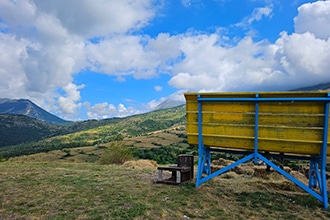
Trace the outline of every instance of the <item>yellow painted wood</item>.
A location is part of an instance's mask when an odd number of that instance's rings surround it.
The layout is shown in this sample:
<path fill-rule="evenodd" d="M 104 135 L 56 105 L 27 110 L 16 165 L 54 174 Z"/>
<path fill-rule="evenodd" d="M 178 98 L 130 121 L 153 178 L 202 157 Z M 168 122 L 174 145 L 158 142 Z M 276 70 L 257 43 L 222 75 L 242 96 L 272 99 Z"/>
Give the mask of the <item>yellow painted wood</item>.
<path fill-rule="evenodd" d="M 242 124 L 250 124 L 254 123 L 254 112 L 253 114 L 231 113 L 224 113 L 220 112 L 218 113 L 210 112 L 207 112 L 203 113 L 203 123 L 223 123 Z M 187 116 L 187 122 L 197 122 L 198 120 L 198 114 L 199 113 L 196 112 L 192 113 L 188 113 Z"/>
<path fill-rule="evenodd" d="M 274 152 L 300 154 L 319 154 L 321 149 L 323 133 L 324 113 L 324 102 L 261 102 L 259 105 L 259 128 L 258 145 L 260 150 Z M 203 102 L 202 107 L 202 111 L 203 119 L 202 124 L 204 145 L 213 147 L 237 149 L 246 149 L 253 150 L 254 144 L 254 136 L 255 104 L 244 102 L 211 102 L 207 103 Z M 198 112 L 197 93 L 185 93 L 186 103 L 187 134 L 189 144 L 198 145 Z M 260 97 L 323 97 L 327 96 L 327 92 L 277 92 L 273 93 L 258 93 Z M 215 97 L 230 98 L 255 97 L 255 93 L 201 93 L 202 97 Z M 327 153 L 330 157 L 330 149 Z M 328 133 L 328 140 L 330 138 Z"/>
<path fill-rule="evenodd" d="M 238 105 L 238 103 L 232 102 L 230 103 L 222 103 L 222 105 L 220 106 L 214 105 L 214 103 L 203 103 L 203 113 L 204 111 L 221 112 L 240 112 L 238 113 L 245 112 L 254 112 L 254 104 L 250 103 L 242 103 Z M 187 102 L 186 110 L 189 111 L 198 111 L 197 99 L 196 102 L 191 102 Z"/>
<path fill-rule="evenodd" d="M 269 103 L 265 102 L 259 104 L 259 111 L 261 112 L 274 113 L 282 113 L 280 112 L 289 113 L 295 113 L 299 114 L 303 113 L 308 114 L 323 114 L 324 112 L 324 103 L 315 103 L 311 104 L 311 102 L 298 102 L 290 103 L 292 102 L 274 103 Z"/>
<path fill-rule="evenodd" d="M 283 126 L 306 127 L 323 127 L 324 118 L 324 114 L 313 114 L 315 115 L 307 114 L 281 114 L 263 113 L 259 113 L 259 125 Z M 215 123 L 246 124 L 254 124 L 255 115 L 253 111 L 253 113 L 235 113 L 221 112 L 217 113 L 213 112 L 203 112 L 203 123 Z M 186 118 L 188 123 L 193 123 L 198 121 L 198 112 L 187 112 Z"/>
<path fill-rule="evenodd" d="M 322 140 L 323 129 L 317 128 L 305 128 L 287 127 L 260 126 L 258 130 L 259 130 L 259 137 L 281 139 L 285 140 L 289 139 L 293 139 L 311 141 L 318 141 Z M 203 124 L 203 134 L 208 135 L 216 135 L 231 136 L 233 135 L 239 137 L 244 136 L 242 137 L 247 137 L 254 138 L 254 126 L 250 125 L 241 125 L 221 124 L 215 125 L 217 124 Z M 192 133 L 198 129 L 198 124 L 193 124 L 187 128 L 187 133 Z"/>
<path fill-rule="evenodd" d="M 309 102 L 297 102 L 293 103 L 289 102 L 276 103 L 268 102 L 259 103 L 259 111 L 262 112 L 275 113 L 284 112 L 289 113 L 293 112 L 295 113 L 318 114 L 324 114 L 324 103 L 313 103 L 313 105 Z M 211 103 L 203 103 L 202 111 L 206 111 L 219 112 L 240 112 L 238 113 L 245 112 L 254 112 L 255 107 L 254 103 L 241 103 L 235 102 L 225 103 L 225 102 L 220 105 L 213 102 Z M 198 111 L 198 104 L 196 99 L 196 102 L 187 102 L 187 111 Z"/>
<path fill-rule="evenodd" d="M 274 152 L 296 154 L 302 154 L 317 155 L 320 153 L 320 149 L 322 142 L 320 141 L 316 142 L 310 141 L 309 142 L 298 140 L 292 140 L 270 139 L 264 139 L 260 138 L 258 143 L 260 151 Z M 233 149 L 254 150 L 254 138 L 233 136 L 217 136 L 213 135 L 211 136 L 203 136 L 204 144 L 206 146 Z M 198 144 L 198 136 L 196 135 L 188 134 L 188 142 L 192 144 Z"/>

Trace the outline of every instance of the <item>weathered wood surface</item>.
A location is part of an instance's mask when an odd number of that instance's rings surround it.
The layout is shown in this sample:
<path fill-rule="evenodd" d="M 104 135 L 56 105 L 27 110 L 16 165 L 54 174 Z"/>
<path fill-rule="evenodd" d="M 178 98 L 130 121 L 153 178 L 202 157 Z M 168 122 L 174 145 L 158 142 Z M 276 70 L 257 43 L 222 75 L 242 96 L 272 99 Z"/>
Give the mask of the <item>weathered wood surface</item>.
<path fill-rule="evenodd" d="M 178 156 L 178 162 L 176 165 L 166 166 L 162 166 L 158 167 L 158 183 L 177 184 L 193 179 L 194 175 L 194 157 L 191 155 L 189 155 L 182 154 Z M 168 179 L 163 179 L 163 170 L 171 171 L 172 173 L 171 177 Z"/>
<path fill-rule="evenodd" d="M 313 155 L 319 154 L 322 144 L 325 102 L 259 102 L 259 109 L 258 144 L 259 150 L 272 152 Z M 255 103 L 251 102 L 203 102 L 202 107 L 202 121 L 203 141 L 205 146 L 224 148 L 253 150 L 254 146 L 255 108 Z M 189 144 L 198 145 L 198 106 L 197 97 L 198 93 L 187 93 L 185 94 L 186 102 L 187 136 Z M 300 98 L 309 97 L 326 97 L 329 92 L 265 92 L 263 93 L 258 93 L 260 98 L 279 98 L 296 97 Z M 256 93 L 199 93 L 203 98 L 254 98 Z M 330 156 L 329 149 L 326 154 Z"/>

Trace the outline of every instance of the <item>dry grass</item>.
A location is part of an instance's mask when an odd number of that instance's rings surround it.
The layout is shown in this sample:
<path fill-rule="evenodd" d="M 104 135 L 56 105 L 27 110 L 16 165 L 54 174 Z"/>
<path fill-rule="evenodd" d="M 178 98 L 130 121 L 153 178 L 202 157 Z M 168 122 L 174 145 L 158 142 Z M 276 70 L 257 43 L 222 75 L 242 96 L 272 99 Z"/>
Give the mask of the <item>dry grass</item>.
<path fill-rule="evenodd" d="M 51 151 L 46 153 L 40 153 L 36 154 L 17 157 L 12 158 L 8 159 L 11 161 L 24 162 L 73 162 L 77 163 L 82 162 L 95 162 L 104 152 L 104 148 L 99 146 L 90 146 L 88 147 L 69 148 L 69 149 Z"/>
<path fill-rule="evenodd" d="M 158 165 L 157 166 L 157 162 L 149 160 L 138 160 L 134 161 L 130 160 L 132 161 L 126 161 L 123 165 L 123 167 L 131 169 L 140 169 L 138 170 L 145 169 L 156 169 Z"/>
<path fill-rule="evenodd" d="M 14 158 L 10 158 L 10 161 L 39 162 L 59 162 L 57 161 L 66 162 L 96 162 L 100 156 L 104 153 L 105 148 L 110 146 L 112 142 L 104 144 L 100 144 L 96 146 L 81 147 L 75 148 L 67 148 L 69 149 L 51 151 L 46 153 L 41 153 L 30 155 L 22 156 Z M 186 139 L 179 135 L 185 135 L 186 131 L 184 126 L 171 127 L 171 128 L 151 133 L 149 135 L 143 136 L 128 137 L 124 138 L 123 143 L 128 146 L 133 146 L 137 148 L 141 147 L 144 148 L 152 148 L 156 147 L 160 146 L 168 146 L 173 144 L 180 145 L 185 145 L 181 142 Z"/>
<path fill-rule="evenodd" d="M 157 164 L 151 160 L 127 161 L 124 165 L 101 165 L 95 162 L 104 151 L 104 146 L 91 146 L 63 150 L 15 158 L 0 164 L 0 219 L 189 219 L 330 219 L 330 211 L 324 210 L 321 203 L 282 176 L 274 172 L 267 173 L 263 167 L 244 164 L 228 172 L 205 183 L 196 189 L 194 181 L 177 186 L 171 185 L 153 184 L 157 177 Z M 185 132 L 178 129 L 154 133 L 149 136 L 142 136 L 124 140 L 126 141 L 139 142 L 144 148 L 153 142 L 168 141 L 163 145 L 177 141 L 178 136 L 176 132 Z M 294 176 L 304 182 L 308 181 L 303 174 L 286 168 Z M 222 160 L 213 162 L 219 167 L 226 165 L 232 161 Z"/>
<path fill-rule="evenodd" d="M 7 161 L 0 164 L 0 219 L 189 219 L 317 219 L 330 219 L 330 212 L 323 209 L 322 204 L 315 199 L 275 172 L 271 172 L 266 176 L 257 176 L 245 174 L 225 175 L 215 178 L 196 189 L 193 181 L 177 186 L 173 185 L 153 184 L 157 177 L 157 170 L 154 162 L 145 161 L 130 163 L 136 166 L 126 165 L 101 165 L 93 163 L 85 163 L 49 162 L 45 163 L 35 162 L 25 162 Z M 145 166 L 137 168 L 139 163 Z"/>
<path fill-rule="evenodd" d="M 177 127 L 173 127 L 169 129 L 153 132 L 147 135 L 143 136 L 132 137 L 126 138 L 124 140 L 127 145 L 131 145 L 135 147 L 139 147 L 150 148 L 155 147 L 155 143 L 157 143 L 157 146 L 168 146 L 172 144 L 176 144 L 182 141 L 184 139 L 178 135 L 182 134 L 186 134 L 185 127 L 183 126 L 179 126 Z"/>

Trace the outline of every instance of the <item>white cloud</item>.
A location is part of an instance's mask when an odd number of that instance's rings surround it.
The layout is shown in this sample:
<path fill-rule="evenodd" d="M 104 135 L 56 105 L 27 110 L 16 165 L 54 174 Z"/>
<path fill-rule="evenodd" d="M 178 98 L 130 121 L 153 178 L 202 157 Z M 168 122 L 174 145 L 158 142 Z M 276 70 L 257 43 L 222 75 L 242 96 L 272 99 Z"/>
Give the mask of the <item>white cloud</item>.
<path fill-rule="evenodd" d="M 187 34 L 180 37 L 180 48 L 185 57 L 181 62 L 174 66 L 174 76 L 170 79 L 169 84 L 176 88 L 197 91 L 242 91 L 261 90 L 265 91 L 282 90 L 286 90 L 330 81 L 329 68 L 330 70 L 330 39 L 325 40 L 313 34 L 315 31 L 301 33 L 296 33 L 289 35 L 284 31 L 274 45 L 266 41 L 254 42 L 251 37 L 246 37 L 234 45 L 229 46 L 223 42 L 223 37 L 218 34 Z M 330 22 L 330 17 L 327 22 L 323 23 L 316 22 L 320 29 L 327 29 Z M 319 7 L 320 1 L 316 5 L 312 4 L 308 7 Z M 310 10 L 311 14 L 316 11 Z M 330 8 L 327 12 L 330 14 Z"/>
<path fill-rule="evenodd" d="M 180 56 L 180 53 L 178 41 L 176 37 L 172 37 L 168 34 L 164 34 L 160 33 L 155 39 L 144 36 L 122 35 L 117 35 L 104 39 L 98 44 L 88 44 L 86 49 L 88 54 L 88 58 L 91 70 L 103 72 L 110 75 L 116 75 L 121 79 L 127 75 L 133 75 L 136 79 L 147 78 L 151 78 L 160 74 L 156 71 L 169 72 L 170 66 L 166 62 L 175 62 L 176 57 Z"/>
<path fill-rule="evenodd" d="M 279 40 L 275 44 L 278 48 L 276 56 L 281 63 L 283 67 L 286 74 L 292 77 L 292 83 L 298 82 L 306 84 L 307 83 L 311 84 L 315 83 L 319 83 L 325 80 L 330 80 L 329 75 L 330 64 L 328 61 L 330 58 L 330 40 L 325 40 L 317 38 L 309 32 L 302 34 L 296 34 L 288 35 L 284 32 Z"/>
<path fill-rule="evenodd" d="M 156 92 L 157 90 L 157 92 L 162 90 L 163 88 L 160 86 L 155 86 L 154 88 Z"/>
<path fill-rule="evenodd" d="M 138 29 L 146 25 L 153 16 L 154 16 L 155 10 L 153 6 L 153 0 L 120 0 L 122 1 L 114 0 L 82 0 L 78 2 L 77 1 L 57 0 L 50 0 L 46 1 L 42 0 L 33 0 L 34 3 L 39 10 L 44 13 L 49 14 L 59 19 L 64 28 L 73 34 L 85 37 L 105 36 L 114 33 L 124 33 L 132 29 Z"/>
<path fill-rule="evenodd" d="M 139 36 L 128 36 L 118 35 L 108 39 L 103 40 L 98 44 L 88 44 L 86 48 L 88 54 L 88 58 L 92 70 L 106 73 L 110 75 L 114 75 L 123 76 L 133 74 L 138 75 L 137 71 L 142 71 L 147 68 L 152 69 L 148 60 L 143 58 L 145 55 L 143 47 L 140 43 L 141 39 Z"/>
<path fill-rule="evenodd" d="M 179 90 L 169 96 L 168 99 L 181 102 L 185 102 L 184 93 L 188 91 L 185 90 Z"/>
<path fill-rule="evenodd" d="M 195 74 L 187 73 L 179 73 L 173 77 L 172 78 L 169 82 L 169 84 L 177 88 L 188 89 L 195 89 L 200 90 L 209 88 L 209 90 L 220 90 L 216 88 L 221 88 L 222 84 L 219 84 L 219 80 L 217 78 L 210 75 L 202 72 L 203 73 L 193 73 Z"/>
<path fill-rule="evenodd" d="M 259 84 L 262 76 L 262 72 L 271 64 L 265 58 L 269 56 L 268 48 L 266 42 L 253 42 L 251 38 L 247 37 L 241 40 L 237 45 L 230 47 L 221 45 L 221 35 L 213 34 L 209 35 L 186 36 L 182 38 L 181 45 L 181 49 L 186 57 L 174 68 L 176 73 L 169 82 L 169 84 L 177 88 L 191 90 L 213 90 L 220 91 L 242 89 L 242 86 L 248 86 L 252 87 Z"/>
<path fill-rule="evenodd" d="M 153 100 L 151 101 L 147 104 L 150 109 L 153 110 L 154 109 L 160 104 L 167 99 L 163 98 L 159 99 L 161 100 Z"/>
<path fill-rule="evenodd" d="M 273 5 L 271 4 L 264 7 L 259 7 L 254 9 L 251 15 L 246 17 L 240 22 L 236 24 L 236 26 L 246 28 L 250 27 L 251 24 L 262 19 L 266 17 L 272 17 Z"/>
<path fill-rule="evenodd" d="M 211 34 L 192 32 L 175 35 L 160 33 L 155 37 L 144 35 L 130 34 L 134 30 L 138 30 L 148 24 L 158 10 L 154 0 L 111 0 L 107 1 L 95 0 L 70 1 L 58 0 L 23 0 L 19 1 L 1 0 L 0 5 L 0 63 L 0 93 L 2 97 L 15 98 L 30 98 L 49 110 L 60 112 L 62 117 L 68 117 L 75 114 L 77 110 L 83 106 L 88 109 L 88 118 L 99 118 L 130 115 L 148 111 L 165 99 L 153 100 L 139 108 L 117 104 L 101 103 L 90 106 L 81 104 L 80 90 L 84 88 L 73 82 L 74 74 L 87 68 L 110 75 L 116 76 L 118 81 L 124 82 L 127 75 L 132 75 L 137 79 L 154 77 L 160 74 L 173 74 L 168 84 L 180 90 L 199 91 L 222 91 L 281 90 L 330 81 L 329 71 L 330 67 L 330 28 L 330 1 L 319 1 L 302 5 L 295 20 L 295 33 L 291 34 L 283 32 L 275 43 L 264 41 L 256 42 L 250 37 L 243 37 L 238 40 L 229 38 L 219 31 Z M 264 18 L 273 16 L 273 5 L 254 9 L 250 16 L 243 19 L 239 26 L 245 28 Z M 193 1 L 181 1 L 188 6 Z M 161 87 L 156 85 L 155 90 L 160 91 Z M 182 92 L 174 96 L 182 98 Z M 58 90 L 66 92 L 63 96 Z"/>
<path fill-rule="evenodd" d="M 21 57 L 25 52 L 25 47 L 28 42 L 22 41 L 18 41 L 14 35 L 6 34 L 0 32 L 0 78 L 1 76 L 0 85 L 0 94 L 4 97 L 11 98 L 15 98 L 20 95 L 24 94 L 25 90 L 26 77 L 23 69 L 19 61 Z M 26 95 L 22 97 L 27 97 Z"/>
<path fill-rule="evenodd" d="M 271 16 L 273 6 L 271 4 L 270 6 L 255 8 L 252 13 L 252 16 L 247 20 L 249 24 L 253 23 L 255 21 L 260 21 L 263 17 L 267 17 Z"/>
<path fill-rule="evenodd" d="M 6 0 L 4 1 L 0 1 L 0 13 L 3 20 L 1 21 L 8 25 L 5 25 L 10 29 L 15 32 L 23 32 L 28 30 L 31 23 L 33 23 L 35 18 L 35 14 L 37 10 L 34 4 L 33 3 L 32 5 L 30 1 L 23 0 L 19 1 L 12 1 Z M 17 30 L 20 28 L 22 30 Z M 15 12 L 19 12 L 20 13 L 15 13 Z"/>
<path fill-rule="evenodd" d="M 144 112 L 139 109 L 138 109 L 131 107 L 127 107 L 123 104 L 121 103 L 116 106 L 114 104 L 110 104 L 106 102 L 102 102 L 104 103 L 99 103 L 92 106 L 87 107 L 88 111 L 87 113 L 87 117 L 91 119 L 102 119 L 116 117 L 125 117 L 131 115 L 143 113 Z"/>
<path fill-rule="evenodd" d="M 107 1 L 99 0 L 85 0 L 79 1 L 51 0 L 47 1 L 39 0 L 22 0 L 18 1 L 4 0 L 0 2 L 0 54 L 0 75 L 1 79 L 0 86 L 1 96 L 9 98 L 29 98 L 48 110 L 63 112 L 60 116 L 65 117 L 79 109 L 79 99 L 74 98 L 68 90 L 65 97 L 56 92 L 58 89 L 67 90 L 67 85 L 73 85 L 73 74 L 89 67 L 99 70 L 111 71 L 110 66 L 114 64 L 114 71 L 127 71 L 127 64 L 133 61 L 141 73 L 137 73 L 135 77 L 154 76 L 154 66 L 148 67 L 148 56 L 140 62 L 138 56 L 132 59 L 124 57 L 144 54 L 143 48 L 140 44 L 141 37 L 137 37 L 135 42 L 133 37 L 125 37 L 124 34 L 142 27 L 148 24 L 149 20 L 153 18 L 158 7 L 153 0 L 111 0 Z M 114 60 L 115 63 L 105 61 L 102 56 L 98 57 L 93 53 L 89 39 L 100 37 L 111 41 L 117 34 L 124 38 L 120 46 L 128 45 L 122 55 L 123 60 Z M 115 40 L 111 43 L 102 43 L 97 45 L 96 53 L 102 51 L 102 46 L 113 45 L 119 42 Z M 133 53 L 134 49 L 140 47 L 142 52 Z M 53 101 L 58 99 L 58 106 L 46 104 L 51 103 L 57 104 Z M 126 80 L 119 75 L 117 80 Z M 134 74 L 131 70 L 127 74 Z M 102 52 L 103 56 L 109 55 Z M 101 64 L 102 67 L 94 67 Z"/>
<path fill-rule="evenodd" d="M 88 107 L 89 111 L 87 113 L 88 118 L 99 119 L 107 118 L 112 115 L 112 114 L 116 112 L 116 109 L 114 105 L 110 104 L 106 103 L 108 102 L 102 102 L 104 103 L 99 103 L 89 108 Z"/>
<path fill-rule="evenodd" d="M 306 32 L 310 32 L 314 34 L 318 38 L 326 40 L 330 37 L 330 30 L 329 26 L 330 16 L 330 1 L 316 1 L 318 2 L 304 4 L 298 8 L 298 12 L 299 12 L 298 16 L 294 18 L 295 28 L 295 32 L 301 34 Z"/>
<path fill-rule="evenodd" d="M 81 107 L 82 103 L 77 103 L 81 98 L 80 94 L 79 89 L 81 89 L 85 86 L 83 85 L 78 86 L 72 83 L 70 83 L 63 87 L 63 89 L 66 93 L 65 96 L 58 97 L 58 101 L 59 111 L 65 114 L 67 114 L 72 115 L 76 113 L 77 109 L 78 109 Z"/>

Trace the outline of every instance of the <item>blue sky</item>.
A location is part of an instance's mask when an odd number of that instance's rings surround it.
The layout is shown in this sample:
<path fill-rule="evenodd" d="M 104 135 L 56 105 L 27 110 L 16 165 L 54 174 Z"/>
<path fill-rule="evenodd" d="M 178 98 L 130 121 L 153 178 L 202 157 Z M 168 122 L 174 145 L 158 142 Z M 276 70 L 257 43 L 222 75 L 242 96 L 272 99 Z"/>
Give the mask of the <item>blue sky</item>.
<path fill-rule="evenodd" d="M 49 111 L 65 119 L 74 120 L 99 119 L 113 117 L 121 117 L 151 111 L 164 101 L 168 99 L 184 102 L 183 93 L 187 91 L 281 91 L 330 81 L 330 27 L 330 1 L 316 1 L 298 0 L 292 1 L 270 0 L 123 0 L 83 0 L 79 1 L 55 0 L 1 0 L 0 8 L 0 98 L 27 98 Z"/>

